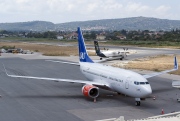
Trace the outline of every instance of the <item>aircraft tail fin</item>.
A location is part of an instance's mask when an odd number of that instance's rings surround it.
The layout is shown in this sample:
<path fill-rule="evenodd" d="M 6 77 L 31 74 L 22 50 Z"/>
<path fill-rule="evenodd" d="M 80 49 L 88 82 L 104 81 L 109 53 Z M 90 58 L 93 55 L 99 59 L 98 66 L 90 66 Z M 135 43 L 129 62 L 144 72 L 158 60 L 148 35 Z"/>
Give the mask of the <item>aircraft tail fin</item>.
<path fill-rule="evenodd" d="M 174 58 L 174 69 L 177 69 L 178 71 L 178 64 L 176 56 Z"/>
<path fill-rule="evenodd" d="M 79 52 L 79 56 L 80 62 L 88 62 L 93 63 L 93 61 L 91 59 L 88 55 L 87 50 L 86 52 L 86 47 L 84 41 L 84 40 L 81 29 L 79 26 L 77 31 L 78 33 L 78 40 Z"/>
<path fill-rule="evenodd" d="M 94 45 L 97 56 L 100 52 L 101 54 L 100 49 L 98 43 L 98 41 L 94 41 Z"/>

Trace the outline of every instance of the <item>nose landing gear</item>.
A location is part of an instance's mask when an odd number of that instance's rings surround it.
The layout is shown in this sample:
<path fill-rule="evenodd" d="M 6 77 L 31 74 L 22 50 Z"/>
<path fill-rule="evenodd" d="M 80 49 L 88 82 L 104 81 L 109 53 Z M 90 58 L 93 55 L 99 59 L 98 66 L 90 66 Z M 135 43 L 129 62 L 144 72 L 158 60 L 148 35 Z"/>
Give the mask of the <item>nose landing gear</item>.
<path fill-rule="evenodd" d="M 140 106 L 141 102 L 140 103 L 140 98 L 135 98 L 135 102 L 136 100 L 135 104 L 136 106 Z"/>
<path fill-rule="evenodd" d="M 141 102 L 140 101 L 136 101 L 135 105 L 138 106 L 140 106 Z"/>

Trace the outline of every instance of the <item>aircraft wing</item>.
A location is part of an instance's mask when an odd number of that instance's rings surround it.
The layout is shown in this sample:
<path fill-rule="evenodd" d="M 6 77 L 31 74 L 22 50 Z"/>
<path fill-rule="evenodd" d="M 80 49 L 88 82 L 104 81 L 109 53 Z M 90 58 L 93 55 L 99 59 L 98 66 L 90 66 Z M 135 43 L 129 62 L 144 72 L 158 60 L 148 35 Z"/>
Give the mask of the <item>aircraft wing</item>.
<path fill-rule="evenodd" d="M 39 77 L 27 76 L 13 75 L 8 74 L 6 68 L 4 67 L 5 72 L 7 76 L 12 77 L 20 78 L 31 79 L 46 80 L 54 81 L 59 82 L 64 82 L 75 83 L 86 84 L 98 86 L 105 87 L 110 87 L 108 85 L 96 82 L 92 81 L 78 80 L 68 79 L 54 78 Z"/>
<path fill-rule="evenodd" d="M 149 74 L 145 75 L 142 76 L 145 78 L 149 78 L 160 75 L 166 73 L 178 70 L 178 65 L 177 60 L 175 55 L 174 62 L 174 69 L 168 70 L 163 71 Z"/>
<path fill-rule="evenodd" d="M 180 90 L 180 81 L 173 81 L 172 83 L 172 87 L 179 88 Z"/>
<path fill-rule="evenodd" d="M 61 61 L 49 60 L 44 60 L 47 61 L 52 62 L 61 63 L 73 65 L 80 66 L 80 64 L 78 63 L 67 62 Z"/>
<path fill-rule="evenodd" d="M 83 84 L 87 84 L 101 86 L 107 86 L 107 85 L 95 82 L 80 80 L 74 80 L 68 79 L 54 78 L 39 77 L 27 76 L 23 76 L 15 75 L 11 75 L 7 74 L 7 76 L 11 77 L 22 78 L 31 79 L 46 80 L 54 81 L 61 82 L 77 83 Z"/>

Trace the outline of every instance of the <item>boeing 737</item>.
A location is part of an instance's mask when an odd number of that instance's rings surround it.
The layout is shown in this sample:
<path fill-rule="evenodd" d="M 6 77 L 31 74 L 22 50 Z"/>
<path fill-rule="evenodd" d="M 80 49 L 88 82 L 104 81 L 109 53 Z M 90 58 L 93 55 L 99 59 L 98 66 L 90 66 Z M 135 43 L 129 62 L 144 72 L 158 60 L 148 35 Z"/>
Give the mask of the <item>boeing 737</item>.
<path fill-rule="evenodd" d="M 79 64 L 66 62 L 63 63 L 74 64 L 80 66 L 80 70 L 89 81 L 82 80 L 64 79 L 58 78 L 54 78 L 38 77 L 28 76 L 12 75 L 8 74 L 6 68 L 4 67 L 6 74 L 11 77 L 15 77 L 31 79 L 47 80 L 65 82 L 78 83 L 85 84 L 82 88 L 82 92 L 84 96 L 96 99 L 99 95 L 99 88 L 110 90 L 119 93 L 135 98 L 136 105 L 140 107 L 140 102 L 141 98 L 145 98 L 151 94 L 152 90 L 150 85 L 147 79 L 161 74 L 174 71 L 178 69 L 178 64 L 175 56 L 174 61 L 174 67 L 173 69 L 155 73 L 153 73 L 149 75 L 141 75 L 135 72 L 128 70 L 122 69 L 100 64 L 98 63 L 94 63 L 88 55 L 84 41 L 84 40 L 80 27 L 77 28 L 78 36 L 79 56 Z"/>
<path fill-rule="evenodd" d="M 110 50 L 106 51 L 101 51 L 99 47 L 98 41 L 94 41 L 94 43 L 96 54 L 97 55 L 102 58 L 99 59 L 102 60 L 104 58 L 110 58 L 106 60 L 110 60 L 119 59 L 121 60 L 124 59 L 127 55 L 126 56 L 127 51 L 128 50 L 124 48 L 124 51 L 108 51 Z"/>

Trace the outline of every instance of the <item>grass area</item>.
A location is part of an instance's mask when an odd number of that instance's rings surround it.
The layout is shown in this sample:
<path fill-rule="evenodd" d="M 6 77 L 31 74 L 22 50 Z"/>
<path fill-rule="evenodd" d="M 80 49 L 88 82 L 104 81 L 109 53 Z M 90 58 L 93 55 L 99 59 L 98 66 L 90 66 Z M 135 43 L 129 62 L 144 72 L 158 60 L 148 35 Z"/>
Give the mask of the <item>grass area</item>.
<path fill-rule="evenodd" d="M 148 40 L 150 41 L 109 41 L 104 44 L 120 45 L 130 45 L 142 47 L 146 47 L 157 48 L 175 48 L 180 49 L 180 42 L 176 42 L 164 41 L 152 41 Z"/>
<path fill-rule="evenodd" d="M 175 42 L 166 41 L 150 40 L 145 41 L 139 40 L 134 41 L 136 40 L 111 40 L 104 42 L 100 42 L 100 44 L 101 46 L 106 45 L 118 45 L 120 46 L 125 45 L 136 46 L 143 47 L 160 48 L 175 48 L 180 49 L 180 42 L 176 41 L 178 42 L 173 41 Z M 62 40 L 53 39 L 43 38 L 30 38 L 14 37 L 6 37 L 4 38 L 0 38 L 0 40 L 7 41 L 5 40 L 13 41 L 11 42 L 15 41 L 18 42 L 16 41 L 23 42 L 58 42 L 62 43 L 60 42 L 67 43 L 77 43 L 77 40 L 64 40 L 66 39 Z M 88 40 L 87 39 L 86 44 L 90 44 L 94 45 L 94 41 L 92 40 Z"/>
<path fill-rule="evenodd" d="M 135 69 L 146 70 L 157 71 L 157 72 L 165 70 L 172 69 L 174 66 L 174 56 L 172 55 L 160 55 L 156 56 L 148 57 L 140 59 L 136 59 L 132 61 L 129 62 L 123 66 L 123 68 L 130 69 Z M 120 67 L 122 67 L 122 64 L 118 63 L 114 64 L 113 65 L 113 66 Z M 171 73 L 174 74 L 180 75 L 180 69 L 174 72 Z M 180 60 L 180 55 L 177 55 L 177 59 Z"/>
<path fill-rule="evenodd" d="M 99 46 L 101 47 L 106 46 L 133 46 L 142 47 L 157 48 L 167 48 L 176 49 L 180 49 L 180 42 L 176 42 L 162 41 L 128 41 L 122 40 L 124 41 L 113 41 L 99 42 Z M 90 44 L 94 45 L 94 42 L 92 41 L 86 41 L 86 44 Z"/>
<path fill-rule="evenodd" d="M 23 38 L 23 37 L 5 37 L 5 38 L 0 38 L 0 40 L 10 40 L 10 41 L 50 41 L 54 39 L 47 39 L 47 38 Z M 54 40 L 55 40 L 55 39 Z"/>
<path fill-rule="evenodd" d="M 5 41 L 10 41 L 14 42 L 12 41 L 18 42 L 16 41 L 23 42 L 68 42 L 66 43 L 71 42 L 75 42 L 78 40 L 64 40 L 66 39 L 60 40 L 56 39 L 44 38 L 30 38 L 16 37 L 6 37 L 4 38 L 0 38 L 0 40 Z"/>
<path fill-rule="evenodd" d="M 69 46 L 68 47 L 64 46 L 54 46 L 50 45 L 34 44 L 18 42 L 0 42 L 0 47 L 5 46 L 9 46 L 13 47 L 14 46 L 17 48 L 21 48 L 27 50 L 35 51 L 36 52 L 40 52 L 44 55 L 49 56 L 69 56 L 71 55 L 78 56 L 78 49 L 77 47 Z M 129 69 L 138 69 L 156 71 L 160 71 L 164 70 L 171 69 L 173 68 L 174 60 L 174 56 L 170 55 L 158 55 L 160 56 L 149 57 L 140 59 L 136 59 L 132 61 L 127 64 L 126 63 L 123 67 Z M 121 62 L 119 63 L 113 64 L 113 66 L 122 67 L 121 65 L 122 65 Z M 89 52 L 87 53 L 91 56 L 94 56 L 95 54 L 95 52 L 91 51 L 93 52 Z M 180 75 L 180 68 L 178 71 L 174 72 L 172 73 Z M 177 55 L 177 59 L 180 60 L 180 55 Z M 88 42 L 88 44 L 92 44 L 94 42 Z M 86 49 L 92 50 L 92 48 L 88 48 Z"/>
<path fill-rule="evenodd" d="M 30 50 L 36 52 L 40 52 L 44 55 L 49 56 L 68 56 L 73 55 L 77 56 L 78 54 L 78 49 L 77 47 L 69 46 L 68 47 L 64 46 L 54 46 L 50 45 L 34 44 L 27 43 L 17 42 L 0 42 L 0 47 L 5 46 L 15 46 L 15 48 L 22 48 L 24 50 Z M 95 55 L 95 53 L 93 52 L 88 52 L 90 56 L 91 55 Z"/>

